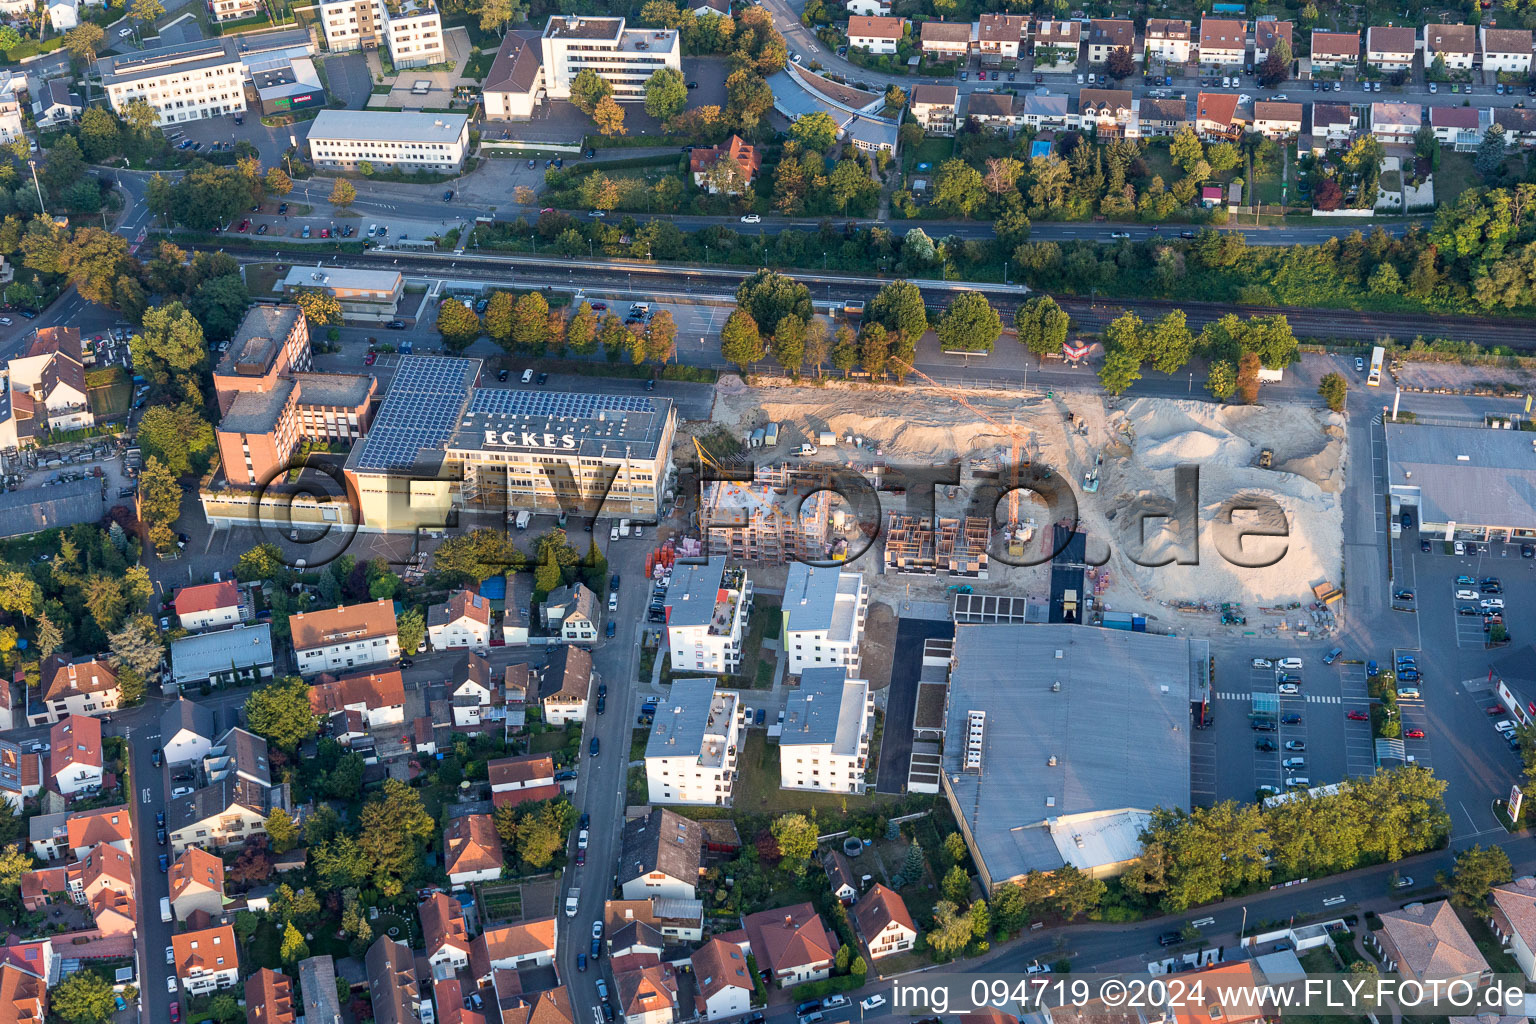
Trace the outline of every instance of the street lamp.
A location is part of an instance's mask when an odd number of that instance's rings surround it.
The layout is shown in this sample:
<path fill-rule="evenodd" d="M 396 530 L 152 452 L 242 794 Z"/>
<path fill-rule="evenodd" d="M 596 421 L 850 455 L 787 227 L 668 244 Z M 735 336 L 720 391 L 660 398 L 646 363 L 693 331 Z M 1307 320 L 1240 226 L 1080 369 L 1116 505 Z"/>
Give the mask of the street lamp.
<path fill-rule="evenodd" d="M 33 175 L 36 191 L 42 215 L 46 216 L 46 209 L 37 176 L 35 160 L 29 159 L 28 163 Z"/>

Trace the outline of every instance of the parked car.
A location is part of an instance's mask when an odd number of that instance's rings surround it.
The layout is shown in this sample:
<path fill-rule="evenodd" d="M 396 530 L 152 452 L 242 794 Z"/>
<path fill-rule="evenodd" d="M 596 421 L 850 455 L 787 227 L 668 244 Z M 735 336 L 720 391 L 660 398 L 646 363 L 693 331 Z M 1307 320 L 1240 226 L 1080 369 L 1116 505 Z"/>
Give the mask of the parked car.
<path fill-rule="evenodd" d="M 600 745 L 598 737 L 593 737 L 590 742 L 589 747 L 589 756 L 593 758 L 597 757 L 599 753 L 599 749 Z"/>
<path fill-rule="evenodd" d="M 1409 729 L 1404 734 L 1405 738 L 1417 739 L 1421 739 L 1425 738 L 1425 732 L 1421 729 Z"/>
<path fill-rule="evenodd" d="M 1289 751 L 1301 752 L 1306 750 L 1306 745 L 1305 741 L 1297 740 L 1286 741 L 1285 748 Z"/>
<path fill-rule="evenodd" d="M 1346 716 L 1348 720 L 1357 721 L 1369 721 L 1369 716 L 1366 712 L 1357 710 L 1351 710 Z"/>
<path fill-rule="evenodd" d="M 1342 655 L 1342 648 L 1335 647 L 1329 651 L 1323 660 L 1325 665 L 1332 665 L 1336 659 Z"/>

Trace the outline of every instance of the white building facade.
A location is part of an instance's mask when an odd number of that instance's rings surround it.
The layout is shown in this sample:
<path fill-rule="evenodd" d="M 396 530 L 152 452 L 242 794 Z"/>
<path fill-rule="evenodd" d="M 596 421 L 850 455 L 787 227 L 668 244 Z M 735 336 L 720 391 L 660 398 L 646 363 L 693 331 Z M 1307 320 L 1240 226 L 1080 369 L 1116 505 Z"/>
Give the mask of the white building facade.
<path fill-rule="evenodd" d="M 740 666 L 742 640 L 750 609 L 752 585 L 741 567 L 727 569 L 724 556 L 715 556 L 704 564 L 678 564 L 674 566 L 665 601 L 667 612 L 668 643 L 673 671 L 725 674 L 735 672 Z"/>
<path fill-rule="evenodd" d="M 649 800 L 653 804 L 692 804 L 730 806 L 742 727 L 742 707 L 736 694 L 716 689 L 713 679 L 679 679 L 673 682 L 670 696 L 659 704 L 647 741 L 645 763 Z"/>
<path fill-rule="evenodd" d="M 540 40 L 545 88 L 550 99 L 570 99 L 570 84 L 582 70 L 590 69 L 612 87 L 617 101 L 642 101 L 645 82 L 657 70 L 665 67 L 681 72 L 681 41 L 677 31 L 654 29 L 626 29 L 624 18 L 568 16 L 555 15 L 549 19 Z"/>
<path fill-rule="evenodd" d="M 873 719 L 873 702 L 867 680 L 849 678 L 844 669 L 811 669 L 802 674 L 799 688 L 789 697 L 780 742 L 781 788 L 860 794 L 865 790 L 865 771 Z"/>
<path fill-rule="evenodd" d="M 113 111 L 121 115 L 131 100 L 142 99 L 159 114 L 162 125 L 244 112 L 247 108 L 244 88 L 245 70 L 233 37 L 175 45 L 98 59 L 98 68 Z"/>
<path fill-rule="evenodd" d="M 854 674 L 860 669 L 860 643 L 868 606 L 868 589 L 861 574 L 830 567 L 814 567 L 796 561 L 790 568 L 782 606 L 784 649 L 788 657 L 787 674 L 798 675 L 811 667 L 844 667 Z"/>
<path fill-rule="evenodd" d="M 412 0 L 392 7 L 381 0 L 334 0 L 319 5 L 327 48 L 337 52 L 386 45 L 395 68 L 404 69 L 442 62 L 447 59 L 440 14 L 431 0 Z"/>

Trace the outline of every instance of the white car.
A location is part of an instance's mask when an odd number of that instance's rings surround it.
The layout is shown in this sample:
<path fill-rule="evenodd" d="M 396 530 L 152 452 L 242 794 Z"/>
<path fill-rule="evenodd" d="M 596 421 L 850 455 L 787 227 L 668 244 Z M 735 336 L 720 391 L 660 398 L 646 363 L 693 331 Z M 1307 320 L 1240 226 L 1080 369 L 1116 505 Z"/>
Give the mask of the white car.
<path fill-rule="evenodd" d="M 132 36 L 132 30 L 126 27 L 119 30 L 118 35 L 119 38 L 126 38 Z"/>
<path fill-rule="evenodd" d="M 862 1010 L 866 1012 L 872 1011 L 886 1005 L 886 1000 L 883 995 L 876 994 L 860 1001 L 860 1005 Z"/>
<path fill-rule="evenodd" d="M 165 949 L 166 959 L 166 964 L 174 964 L 175 959 L 173 946 L 168 945 Z"/>
<path fill-rule="evenodd" d="M 578 835 L 578 849 L 587 849 L 589 844 L 589 829 L 581 829 Z"/>
<path fill-rule="evenodd" d="M 1478 592 L 1470 589 L 1458 589 L 1454 592 L 1457 600 L 1478 600 L 1479 596 Z"/>
<path fill-rule="evenodd" d="M 1305 759 L 1301 757 L 1286 758 L 1282 763 L 1282 767 L 1288 770 L 1305 768 Z"/>
<path fill-rule="evenodd" d="M 11 318 L 6 316 L 0 316 L 0 323 L 6 326 L 10 326 L 13 322 Z"/>
<path fill-rule="evenodd" d="M 1251 663 L 1253 668 L 1258 669 L 1274 669 L 1274 663 L 1270 659 L 1262 658 L 1254 658 Z"/>
<path fill-rule="evenodd" d="M 1284 695 L 1299 695 L 1301 691 L 1299 685 L 1295 683 L 1280 683 L 1277 688 L 1279 694 Z"/>
<path fill-rule="evenodd" d="M 1501 720 L 1495 724 L 1496 730 L 1502 733 L 1510 734 L 1515 732 L 1515 727 L 1512 721 L 1508 720 Z"/>
<path fill-rule="evenodd" d="M 1291 776 L 1286 778 L 1285 785 L 1289 788 L 1310 788 L 1310 778 L 1299 776 Z"/>
<path fill-rule="evenodd" d="M 1288 671 L 1299 670 L 1303 667 L 1303 662 L 1301 658 L 1295 657 L 1288 657 L 1277 661 L 1277 668 Z"/>
<path fill-rule="evenodd" d="M 167 977 L 167 991 L 171 994 L 176 994 L 177 990 L 177 980 L 174 974 Z"/>
<path fill-rule="evenodd" d="M 1505 606 L 1504 602 L 1502 598 L 1495 597 L 1493 598 L 1485 598 L 1480 603 L 1482 608 L 1493 610 L 1503 610 Z"/>
<path fill-rule="evenodd" d="M 1465 544 L 1461 541 L 1454 541 L 1454 553 L 1459 556 L 1466 554 Z"/>
<path fill-rule="evenodd" d="M 755 213 L 751 213 L 740 216 L 740 223 L 756 224 L 761 222 L 761 216 Z"/>
<path fill-rule="evenodd" d="M 610 593 L 608 604 L 608 609 L 611 613 L 617 611 L 619 602 L 619 596 L 617 591 L 615 591 Z"/>
<path fill-rule="evenodd" d="M 1355 357 L 1355 368 L 1356 372 L 1365 372 L 1365 363 L 1363 357 Z"/>
<path fill-rule="evenodd" d="M 178 786 L 172 790 L 171 794 L 172 798 L 177 798 L 190 794 L 194 791 L 192 787 L 186 786 Z"/>

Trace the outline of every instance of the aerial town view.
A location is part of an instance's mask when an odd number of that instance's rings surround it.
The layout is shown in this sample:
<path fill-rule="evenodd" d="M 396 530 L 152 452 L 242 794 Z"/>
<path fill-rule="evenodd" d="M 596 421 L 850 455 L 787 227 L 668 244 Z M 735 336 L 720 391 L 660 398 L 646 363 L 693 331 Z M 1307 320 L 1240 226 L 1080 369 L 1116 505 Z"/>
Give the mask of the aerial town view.
<path fill-rule="evenodd" d="M 943 1024 L 1529 1024 L 1536 1005 L 1536 0 L 1404 6 L 1361 0 L 0 0 L 0 1024 Z"/>

